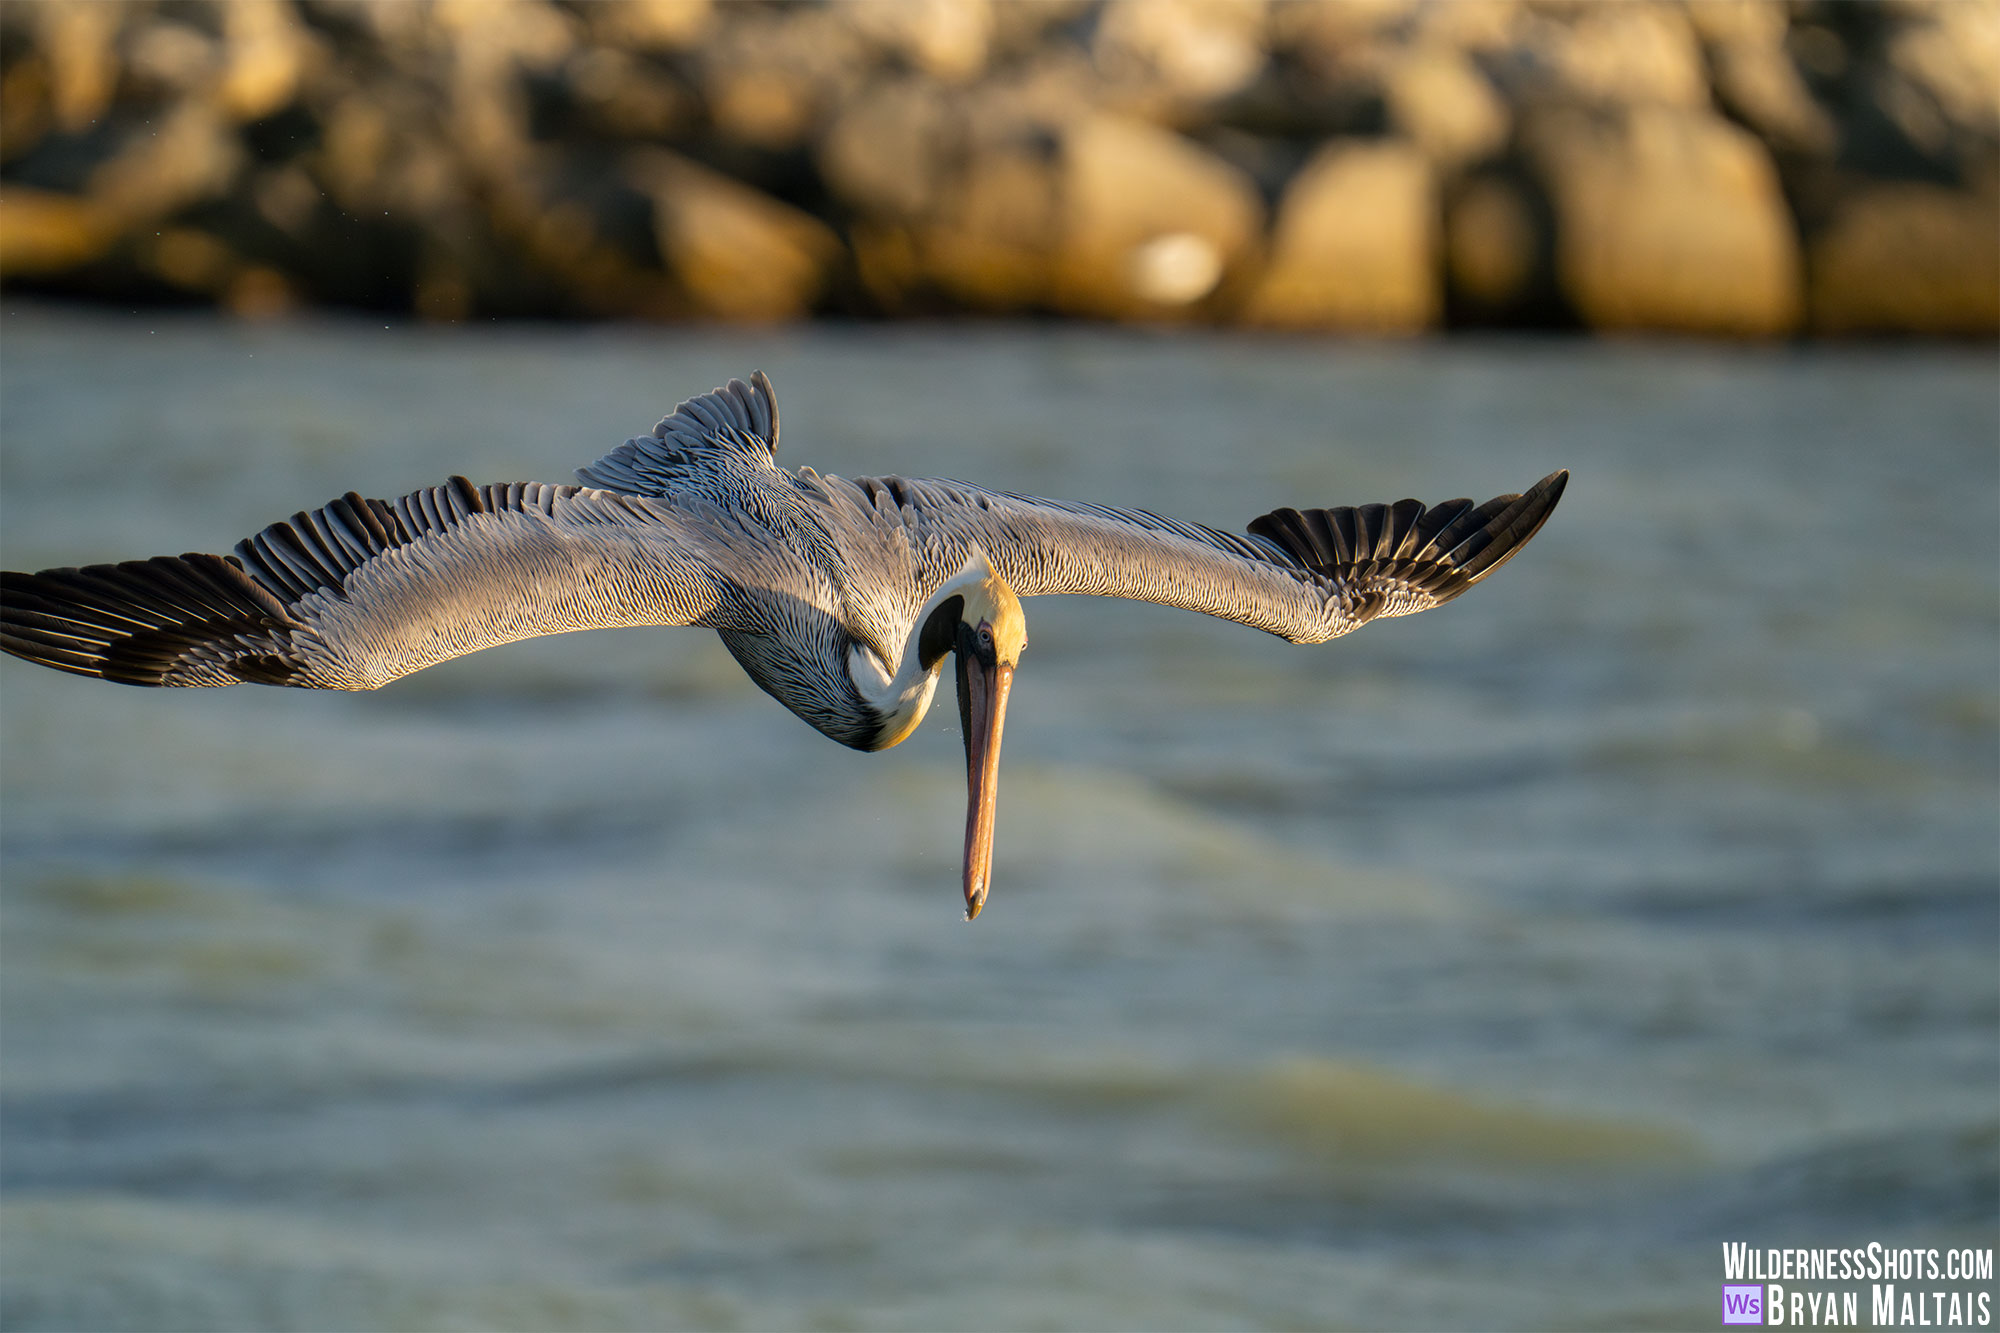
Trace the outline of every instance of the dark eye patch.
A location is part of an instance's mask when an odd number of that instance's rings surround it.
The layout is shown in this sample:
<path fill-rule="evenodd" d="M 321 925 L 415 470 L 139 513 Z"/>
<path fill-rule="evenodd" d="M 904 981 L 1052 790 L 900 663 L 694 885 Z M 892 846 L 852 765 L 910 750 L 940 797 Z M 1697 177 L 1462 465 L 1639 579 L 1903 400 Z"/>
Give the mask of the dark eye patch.
<path fill-rule="evenodd" d="M 921 668 L 928 672 L 952 649 L 956 641 L 956 628 L 963 616 L 964 600 L 960 595 L 948 598 L 936 608 L 921 629 L 919 639 L 919 655 Z"/>

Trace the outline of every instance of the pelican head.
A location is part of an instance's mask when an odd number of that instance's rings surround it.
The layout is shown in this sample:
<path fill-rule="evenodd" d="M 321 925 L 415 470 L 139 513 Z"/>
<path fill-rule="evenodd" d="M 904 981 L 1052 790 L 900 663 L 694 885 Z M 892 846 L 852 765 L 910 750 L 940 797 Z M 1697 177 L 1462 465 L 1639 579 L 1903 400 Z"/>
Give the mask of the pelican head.
<path fill-rule="evenodd" d="M 1015 669 L 1026 643 L 1025 620 L 1018 597 L 982 554 L 974 554 L 963 570 L 938 589 L 921 610 L 893 680 L 880 665 L 880 659 L 858 645 L 850 651 L 849 674 L 871 711 L 871 728 L 859 748 L 882 750 L 900 743 L 914 732 L 930 704 L 945 656 L 955 657 L 959 707 L 968 764 L 968 809 L 963 877 L 966 918 L 971 921 L 982 911 L 989 887 L 998 766 L 1005 711 Z"/>
<path fill-rule="evenodd" d="M 941 606 L 926 626 L 939 624 L 938 635 L 949 632 L 955 656 L 959 707 L 968 768 L 968 808 L 963 871 L 966 920 L 973 920 L 981 913 L 989 888 L 999 760 L 1006 707 L 1016 666 L 1026 645 L 1025 620 L 1019 600 L 1006 582 L 988 568 L 958 595 L 962 602 L 955 615 Z"/>

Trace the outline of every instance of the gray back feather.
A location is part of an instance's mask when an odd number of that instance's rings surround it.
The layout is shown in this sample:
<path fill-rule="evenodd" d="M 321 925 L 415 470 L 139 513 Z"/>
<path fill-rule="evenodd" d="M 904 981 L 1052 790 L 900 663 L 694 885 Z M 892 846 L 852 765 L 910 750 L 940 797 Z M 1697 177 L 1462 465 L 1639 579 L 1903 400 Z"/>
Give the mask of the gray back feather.
<path fill-rule="evenodd" d="M 702 489 L 704 481 L 718 471 L 716 454 L 736 455 L 738 461 L 769 470 L 778 446 L 779 417 L 773 387 L 762 370 L 754 372 L 749 383 L 733 379 L 724 387 L 684 401 L 656 425 L 651 434 L 633 438 L 575 474 L 584 484 L 629 494 L 663 496 L 682 488 Z"/>

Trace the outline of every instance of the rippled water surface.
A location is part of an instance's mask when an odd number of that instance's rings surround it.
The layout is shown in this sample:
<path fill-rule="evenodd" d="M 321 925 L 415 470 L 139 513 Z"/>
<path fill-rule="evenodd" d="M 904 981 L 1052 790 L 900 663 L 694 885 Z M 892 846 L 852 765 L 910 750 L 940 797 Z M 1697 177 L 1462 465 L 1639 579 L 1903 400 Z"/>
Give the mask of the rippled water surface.
<path fill-rule="evenodd" d="M 373 694 L 136 690 L 0 664 L 0 1291 L 9 1328 L 1326 1327 L 1715 1326 L 1721 1244 L 1992 1243 L 2000 1226 L 2000 885 L 1995 686 L 2000 684 L 2000 381 L 1989 349 L 1779 350 L 1513 341 L 1375 346 L 1024 328 L 436 331 L 361 322 L 268 327 L 13 308 L 0 321 L 0 555 L 11 569 L 212 549 L 350 488 L 386 498 L 445 477 L 555 480 L 726 376 L 768 369 L 784 404 L 783 461 L 850 475 L 897 471 L 1146 507 L 1231 528 L 1274 506 L 1490 494 L 1572 467 L 1563 507 L 1521 559 L 1453 606 L 1310 650 L 1160 607 L 1036 600 L 1007 734 L 994 900 L 975 926 L 958 920 L 964 767 L 949 699 L 904 747 L 874 757 L 840 750 L 757 692 L 702 630 L 560 636 L 451 663 Z"/>

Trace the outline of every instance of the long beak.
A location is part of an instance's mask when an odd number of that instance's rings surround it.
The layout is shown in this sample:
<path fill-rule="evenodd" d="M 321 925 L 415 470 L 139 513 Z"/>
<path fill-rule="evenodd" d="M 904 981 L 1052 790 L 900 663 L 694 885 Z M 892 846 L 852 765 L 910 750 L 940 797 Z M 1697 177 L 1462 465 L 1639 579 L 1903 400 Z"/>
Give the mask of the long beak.
<path fill-rule="evenodd" d="M 957 653 L 959 700 L 968 763 L 968 806 L 963 875 L 966 920 L 973 920 L 981 913 L 989 888 L 999 762 L 1005 713 L 1014 672 L 1012 665 L 984 666 L 968 652 Z"/>

